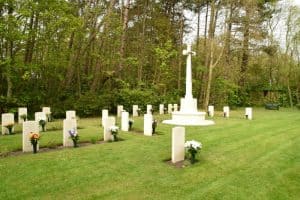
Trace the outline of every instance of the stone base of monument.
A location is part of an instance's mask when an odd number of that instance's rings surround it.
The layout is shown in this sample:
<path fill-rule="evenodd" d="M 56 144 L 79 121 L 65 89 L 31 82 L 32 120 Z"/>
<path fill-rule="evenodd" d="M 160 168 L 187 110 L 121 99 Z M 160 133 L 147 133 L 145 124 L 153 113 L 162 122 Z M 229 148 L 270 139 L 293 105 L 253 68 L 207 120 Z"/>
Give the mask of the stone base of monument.
<path fill-rule="evenodd" d="M 214 121 L 210 120 L 205 120 L 205 117 L 206 113 L 204 112 L 198 112 L 197 109 L 197 99 L 195 99 L 191 97 L 187 98 L 181 98 L 181 107 L 180 111 L 178 111 L 172 112 L 172 119 L 170 120 L 165 120 L 162 122 L 166 124 L 177 125 L 198 126 L 202 126 L 215 125 Z"/>
<path fill-rule="evenodd" d="M 183 112 L 179 111 L 177 112 L 173 112 L 172 115 L 172 119 L 170 120 L 164 120 L 163 123 L 165 124 L 178 125 L 197 126 L 204 126 L 213 125 L 215 124 L 214 121 L 210 120 L 205 120 L 205 117 L 206 113 L 204 112 Z"/>

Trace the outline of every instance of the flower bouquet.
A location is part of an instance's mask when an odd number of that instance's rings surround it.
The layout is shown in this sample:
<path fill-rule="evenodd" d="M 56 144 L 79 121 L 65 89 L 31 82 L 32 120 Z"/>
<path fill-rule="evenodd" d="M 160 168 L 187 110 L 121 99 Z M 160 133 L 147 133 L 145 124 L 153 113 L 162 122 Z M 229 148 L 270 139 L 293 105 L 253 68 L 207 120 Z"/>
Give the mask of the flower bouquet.
<path fill-rule="evenodd" d="M 118 141 L 118 136 L 117 138 L 119 127 L 117 126 L 112 126 L 108 129 L 110 130 L 112 135 L 113 135 L 113 141 Z"/>
<path fill-rule="evenodd" d="M 74 148 L 78 147 L 78 144 L 79 136 L 75 128 L 72 129 L 68 131 L 71 139 L 72 139 Z"/>
<path fill-rule="evenodd" d="M 39 124 L 42 128 L 42 131 L 45 132 L 45 130 L 46 120 L 41 119 L 40 121 L 39 119 Z"/>
<path fill-rule="evenodd" d="M 30 136 L 30 138 L 29 136 L 32 145 L 33 147 L 33 153 L 37 153 L 37 148 L 38 140 L 40 139 L 40 135 L 37 133 L 32 133 L 31 131 Z"/>
<path fill-rule="evenodd" d="M 27 119 L 27 114 L 24 114 L 20 115 L 20 118 L 25 122 Z"/>
<path fill-rule="evenodd" d="M 157 120 L 154 119 L 152 123 L 152 134 L 154 134 L 157 126 Z"/>
<path fill-rule="evenodd" d="M 128 121 L 129 125 L 129 130 L 133 129 L 132 128 L 132 124 L 133 126 L 134 120 L 133 119 L 129 119 L 129 123 Z"/>
<path fill-rule="evenodd" d="M 6 127 L 8 130 L 9 134 L 13 134 L 13 131 L 14 123 L 9 123 L 2 126 Z"/>
<path fill-rule="evenodd" d="M 185 147 L 187 150 L 187 151 L 190 155 L 190 160 L 191 164 L 195 163 L 196 159 L 196 155 L 199 149 L 200 151 L 202 147 L 202 144 L 201 143 L 194 140 L 191 141 L 186 141 L 185 146 Z"/>

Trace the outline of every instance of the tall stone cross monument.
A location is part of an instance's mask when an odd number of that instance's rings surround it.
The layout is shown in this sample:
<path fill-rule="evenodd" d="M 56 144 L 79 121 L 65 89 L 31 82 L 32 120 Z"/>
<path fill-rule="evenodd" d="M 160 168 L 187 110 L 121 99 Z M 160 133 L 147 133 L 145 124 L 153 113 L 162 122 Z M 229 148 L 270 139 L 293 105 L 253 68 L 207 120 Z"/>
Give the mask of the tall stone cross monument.
<path fill-rule="evenodd" d="M 196 53 L 191 50 L 193 45 L 189 44 L 188 44 L 186 50 L 183 50 L 183 55 L 187 55 L 186 70 L 186 90 L 185 97 L 180 99 L 180 111 L 176 111 L 172 112 L 172 119 L 170 120 L 164 120 L 163 123 L 175 125 L 183 125 L 200 126 L 213 125 L 214 123 L 213 121 L 209 120 L 205 120 L 205 117 L 206 113 L 204 112 L 199 112 L 197 108 L 197 99 L 193 98 L 192 91 L 192 69 L 191 64 L 192 55 L 196 55 Z"/>
<path fill-rule="evenodd" d="M 188 99 L 193 99 L 192 90 L 192 76 L 191 61 L 192 55 L 196 55 L 196 53 L 191 50 L 192 46 L 191 44 L 188 44 L 186 50 L 183 50 L 183 55 L 187 55 L 186 70 L 186 91 L 185 98 Z"/>

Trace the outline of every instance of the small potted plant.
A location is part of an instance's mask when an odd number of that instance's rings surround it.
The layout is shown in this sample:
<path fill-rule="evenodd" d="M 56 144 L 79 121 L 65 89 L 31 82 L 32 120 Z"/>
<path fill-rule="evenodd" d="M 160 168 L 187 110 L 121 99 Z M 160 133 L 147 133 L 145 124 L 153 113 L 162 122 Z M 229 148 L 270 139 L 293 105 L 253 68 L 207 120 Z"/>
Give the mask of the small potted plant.
<path fill-rule="evenodd" d="M 79 136 L 75 128 L 72 129 L 68 131 L 71 139 L 72 139 L 73 143 L 73 147 L 75 148 L 79 146 L 78 145 Z"/>
<path fill-rule="evenodd" d="M 40 121 L 39 119 L 39 124 L 42 128 L 42 131 L 45 132 L 46 120 L 41 119 Z"/>
<path fill-rule="evenodd" d="M 20 115 L 20 118 L 25 122 L 27 119 L 27 114 L 24 114 Z"/>
<path fill-rule="evenodd" d="M 190 141 L 186 141 L 185 146 L 186 149 L 189 155 L 191 164 L 194 164 L 196 160 L 196 156 L 197 152 L 201 150 L 202 146 L 202 144 L 201 143 L 194 140 Z"/>
<path fill-rule="evenodd" d="M 8 130 L 9 134 L 13 134 L 13 131 L 14 123 L 9 123 L 2 126 L 6 127 Z"/>
<path fill-rule="evenodd" d="M 30 136 L 30 140 L 33 147 L 33 153 L 37 153 L 37 148 L 38 140 L 40 139 L 40 135 L 37 133 L 32 133 L 31 131 Z"/>
<path fill-rule="evenodd" d="M 113 141 L 118 141 L 118 136 L 117 138 L 119 127 L 117 126 L 112 126 L 108 129 L 110 129 L 111 133 L 113 136 Z"/>
<path fill-rule="evenodd" d="M 129 132 L 132 128 L 132 124 L 133 126 L 134 120 L 133 119 L 129 119 L 129 123 L 128 121 L 129 125 Z"/>
<path fill-rule="evenodd" d="M 157 120 L 154 119 L 152 123 L 152 134 L 155 134 L 155 132 L 157 125 Z"/>

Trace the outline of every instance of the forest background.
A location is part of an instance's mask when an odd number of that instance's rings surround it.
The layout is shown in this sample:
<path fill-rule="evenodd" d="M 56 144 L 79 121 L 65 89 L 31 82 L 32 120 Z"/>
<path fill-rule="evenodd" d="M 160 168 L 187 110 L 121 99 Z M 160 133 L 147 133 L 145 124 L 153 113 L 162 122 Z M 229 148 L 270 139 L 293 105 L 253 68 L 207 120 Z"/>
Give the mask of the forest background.
<path fill-rule="evenodd" d="M 64 117 L 66 110 L 75 109 L 79 116 L 95 116 L 100 114 L 101 109 L 107 108 L 114 112 L 117 104 L 123 105 L 129 112 L 134 103 L 143 108 L 148 104 L 157 105 L 161 103 L 178 103 L 185 91 L 185 58 L 181 53 L 186 47 L 182 40 L 193 31 L 195 37 L 191 41 L 197 54 L 192 58 L 193 74 L 193 94 L 198 100 L 199 107 L 205 110 L 210 103 L 220 108 L 226 104 L 232 107 L 247 106 L 261 106 L 267 103 L 277 103 L 283 106 L 299 106 L 300 98 L 300 16 L 299 7 L 285 4 L 276 0 L 119 0 L 44 0 L 0 0 L 0 112 L 17 112 L 17 107 L 26 106 L 32 113 L 44 106 L 51 106 L 54 117 Z M 198 17 L 193 22 L 189 18 L 190 13 Z M 282 30 L 279 39 L 275 34 Z"/>

